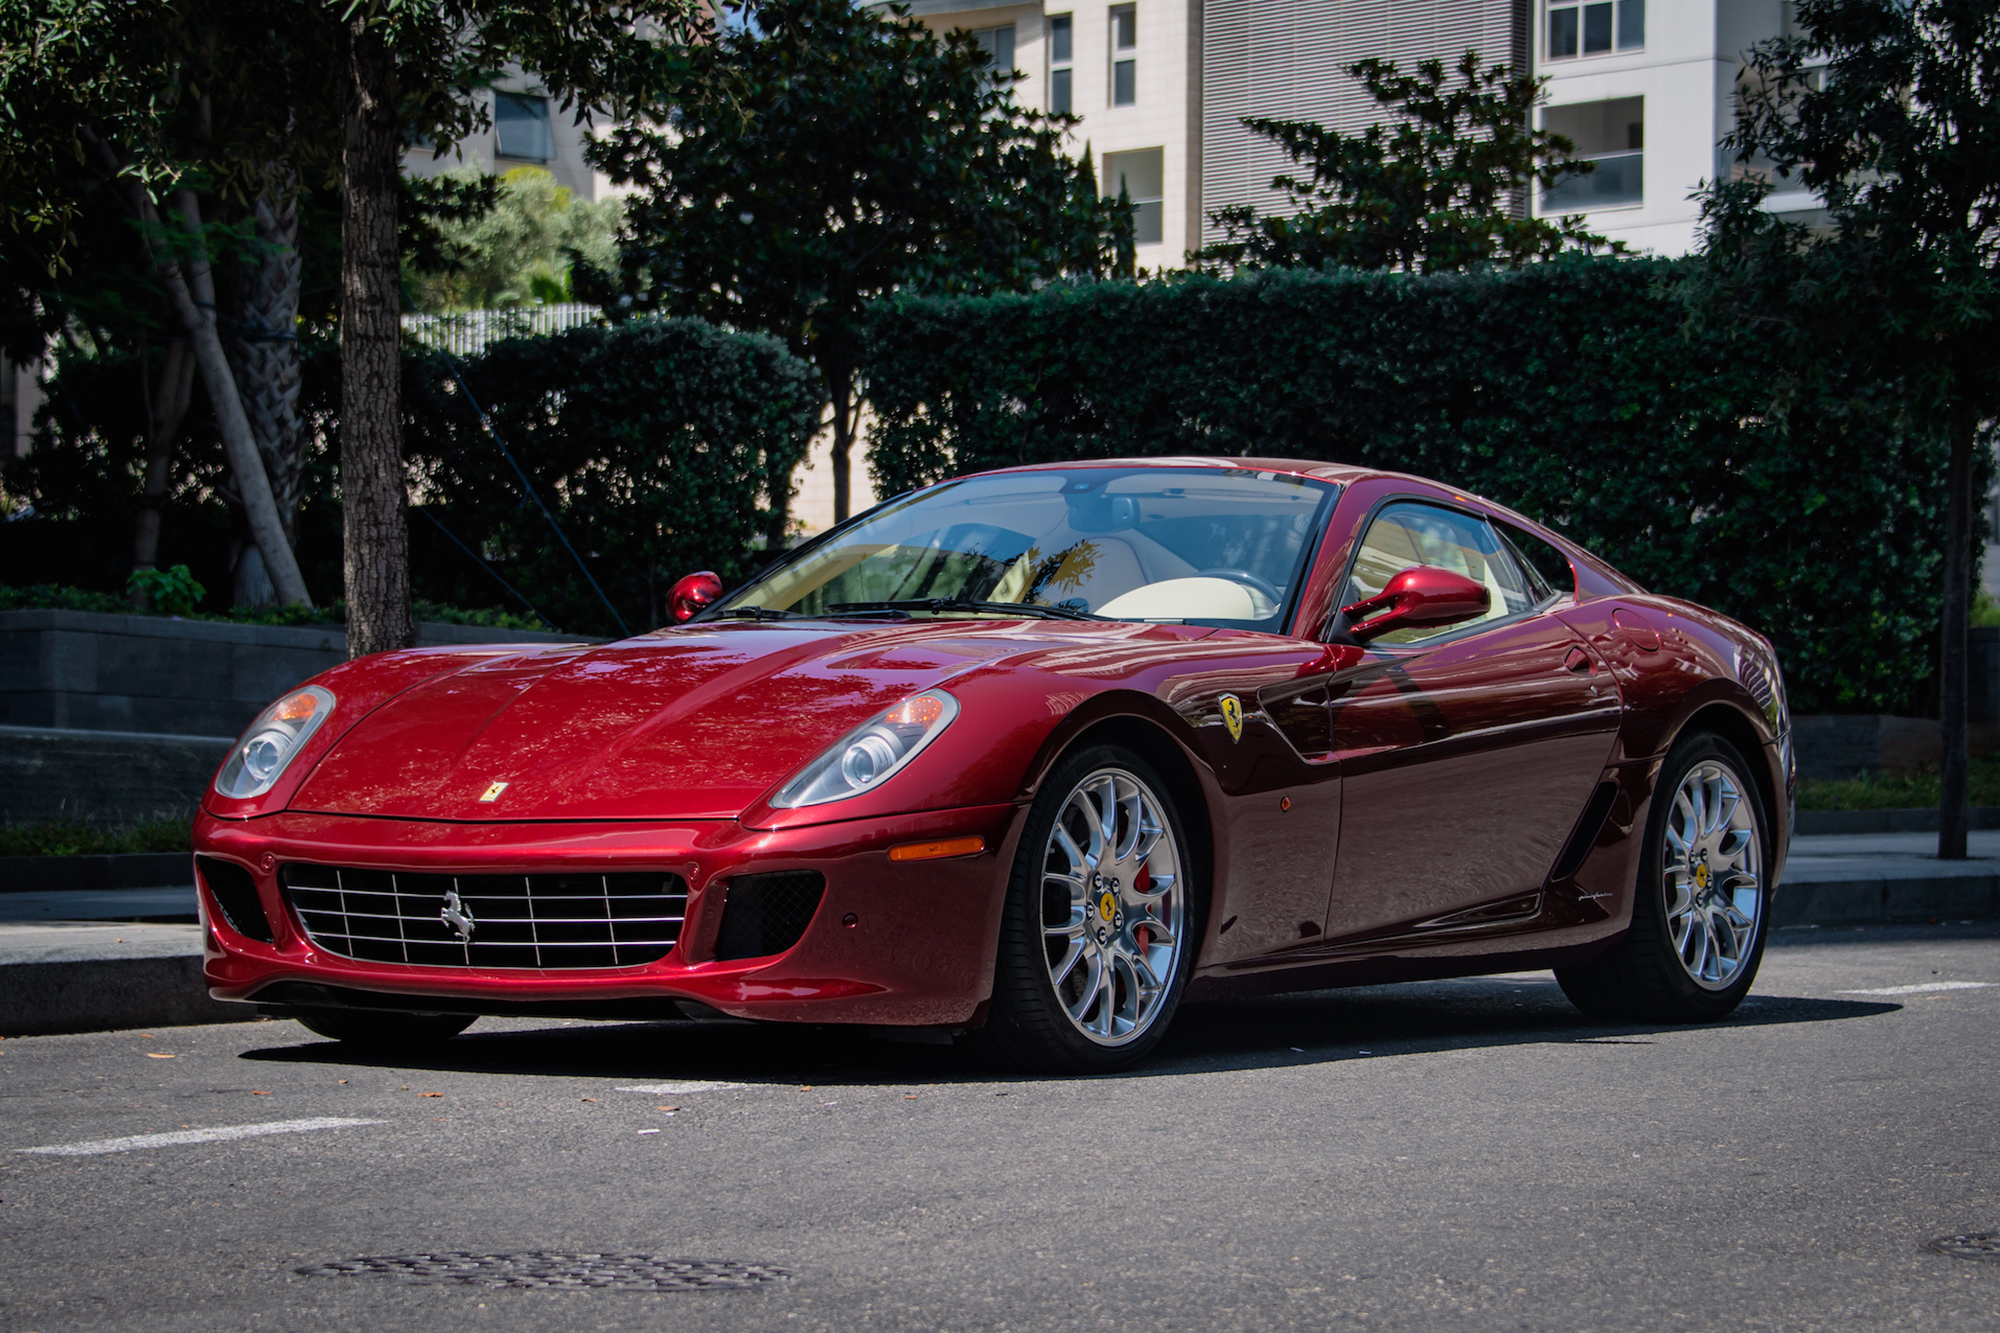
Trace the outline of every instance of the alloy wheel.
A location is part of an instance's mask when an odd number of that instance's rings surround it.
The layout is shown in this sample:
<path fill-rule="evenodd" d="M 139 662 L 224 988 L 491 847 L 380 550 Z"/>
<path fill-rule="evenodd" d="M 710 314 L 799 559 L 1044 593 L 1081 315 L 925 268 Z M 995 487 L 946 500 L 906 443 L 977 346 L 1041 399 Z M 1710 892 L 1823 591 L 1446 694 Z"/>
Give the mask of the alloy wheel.
<path fill-rule="evenodd" d="M 1729 987 L 1750 955 L 1766 900 L 1761 861 L 1763 848 L 1755 798 L 1729 764 L 1706 758 L 1689 769 L 1675 790 L 1665 827 L 1662 861 L 1666 915 L 1672 946 L 1685 972 L 1698 985 L 1713 992 Z"/>
<path fill-rule="evenodd" d="M 1125 769 L 1103 768 L 1086 775 L 1061 803 L 1043 857 L 1041 894 L 1044 953 L 1056 997 L 1074 1027 L 1097 1046 L 1125 1046 L 1146 1032 L 1164 1009 L 1181 961 L 1187 913 L 1181 854 L 1162 800 L 1147 784 Z"/>

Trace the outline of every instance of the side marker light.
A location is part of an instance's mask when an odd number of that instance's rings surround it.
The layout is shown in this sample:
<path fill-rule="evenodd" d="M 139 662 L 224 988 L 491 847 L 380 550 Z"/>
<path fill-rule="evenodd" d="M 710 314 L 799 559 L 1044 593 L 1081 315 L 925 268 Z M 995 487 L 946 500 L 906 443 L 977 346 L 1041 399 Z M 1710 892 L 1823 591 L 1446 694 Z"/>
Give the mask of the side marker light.
<path fill-rule="evenodd" d="M 985 851 L 984 836 L 975 835 L 945 840 L 901 845 L 891 849 L 889 853 L 890 860 L 895 862 L 928 860 L 973 855 Z"/>

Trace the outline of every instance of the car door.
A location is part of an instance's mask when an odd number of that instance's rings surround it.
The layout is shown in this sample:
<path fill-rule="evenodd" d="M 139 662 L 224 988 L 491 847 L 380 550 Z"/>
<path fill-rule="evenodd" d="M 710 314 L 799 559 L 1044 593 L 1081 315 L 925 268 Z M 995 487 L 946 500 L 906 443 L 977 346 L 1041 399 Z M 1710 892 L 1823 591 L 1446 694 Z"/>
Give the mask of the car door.
<path fill-rule="evenodd" d="M 1401 569 L 1424 564 L 1450 569 L 1486 585 L 1493 601 L 1484 619 L 1447 627 L 1397 631 L 1370 642 L 1360 663 L 1329 681 L 1331 742 L 1342 780 L 1342 828 L 1327 916 L 1329 941 L 1431 923 L 1465 912 L 1489 920 L 1534 913 L 1542 882 L 1594 789 L 1611 749 L 1619 714 L 1617 692 L 1582 639 L 1551 613 L 1572 604 L 1573 589 L 1556 589 L 1523 563 L 1484 516 L 1424 499 L 1392 499 L 1375 509 L 1351 558 L 1340 605 L 1370 597 Z"/>

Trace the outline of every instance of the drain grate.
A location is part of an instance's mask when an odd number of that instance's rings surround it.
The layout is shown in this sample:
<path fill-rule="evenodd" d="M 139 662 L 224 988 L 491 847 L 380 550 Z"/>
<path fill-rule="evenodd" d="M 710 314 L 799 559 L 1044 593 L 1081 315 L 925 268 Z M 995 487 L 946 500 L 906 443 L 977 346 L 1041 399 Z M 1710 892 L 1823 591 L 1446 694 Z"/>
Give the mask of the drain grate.
<path fill-rule="evenodd" d="M 2000 1261 L 2000 1233 L 1989 1232 L 1954 1235 L 1935 1238 L 1926 1243 L 1926 1248 L 1936 1252 L 1958 1258 L 1991 1261 Z"/>
<path fill-rule="evenodd" d="M 299 1274 L 309 1276 L 373 1275 L 423 1285 L 457 1284 L 491 1288 L 596 1289 L 643 1291 L 740 1290 L 790 1280 L 792 1274 L 771 1265 L 719 1260 L 670 1259 L 647 1255 L 533 1252 L 494 1254 L 444 1253 L 365 1257 L 297 1268 Z"/>

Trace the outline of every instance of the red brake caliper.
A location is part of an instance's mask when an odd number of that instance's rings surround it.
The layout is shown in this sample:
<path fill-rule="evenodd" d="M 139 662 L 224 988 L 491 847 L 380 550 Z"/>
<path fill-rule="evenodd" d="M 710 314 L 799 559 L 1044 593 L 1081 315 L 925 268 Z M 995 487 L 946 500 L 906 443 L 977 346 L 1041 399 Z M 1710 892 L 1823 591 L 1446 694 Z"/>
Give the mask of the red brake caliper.
<path fill-rule="evenodd" d="M 1139 868 L 1133 882 L 1134 892 L 1143 893 L 1150 887 L 1150 875 L 1148 869 L 1143 863 Z M 1150 932 L 1148 927 L 1139 926 L 1134 928 L 1133 935 L 1135 941 L 1141 949 L 1150 948 Z"/>

